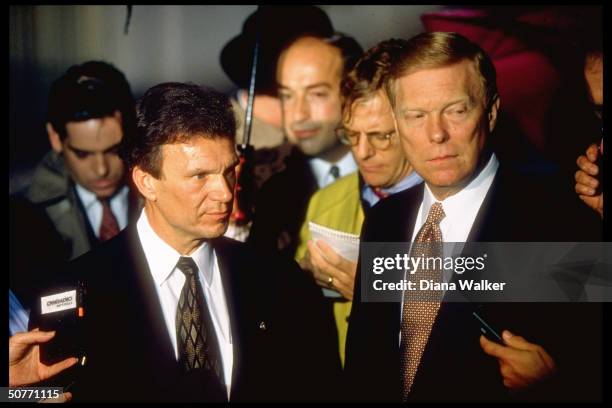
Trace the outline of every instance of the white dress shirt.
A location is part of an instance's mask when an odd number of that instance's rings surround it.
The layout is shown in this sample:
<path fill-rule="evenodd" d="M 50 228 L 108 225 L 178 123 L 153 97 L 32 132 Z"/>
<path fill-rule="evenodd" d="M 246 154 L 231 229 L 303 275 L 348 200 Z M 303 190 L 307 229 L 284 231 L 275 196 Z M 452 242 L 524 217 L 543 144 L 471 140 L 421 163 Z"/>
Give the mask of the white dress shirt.
<path fill-rule="evenodd" d="M 357 165 L 352 155 L 349 150 L 341 159 L 335 163 L 329 162 L 317 157 L 309 159 L 309 164 L 317 182 L 319 188 L 323 188 L 332 183 L 337 179 L 332 176 L 330 171 L 333 165 L 337 166 L 339 170 L 339 174 L 338 178 L 343 177 L 357 170 Z"/>
<path fill-rule="evenodd" d="M 499 162 L 493 153 L 488 162 L 479 175 L 475 178 L 465 187 L 455 194 L 445 199 L 441 202 L 445 215 L 444 219 L 440 222 L 440 226 L 443 242 L 466 242 L 474 221 L 487 193 L 492 184 L 495 175 L 499 166 Z M 424 196 L 417 216 L 411 241 L 414 241 L 419 231 L 426 220 L 431 206 L 436 202 L 440 202 L 434 196 L 427 184 L 425 182 Z"/>
<path fill-rule="evenodd" d="M 143 209 L 137 223 L 137 231 L 152 276 L 163 313 L 166 327 L 178 362 L 178 352 L 175 319 L 180 295 L 186 280 L 185 275 L 176 266 L 179 259 L 182 255 L 160 238 L 153 230 L 148 220 L 146 213 Z M 229 400 L 234 357 L 233 353 L 230 321 L 226 298 L 216 255 L 210 244 L 205 242 L 190 255 L 198 267 L 198 275 L 213 323 L 221 354 L 224 378 Z"/>
<path fill-rule="evenodd" d="M 94 193 L 75 183 L 76 191 L 80 200 L 85 210 L 87 217 L 95 235 L 99 238 L 100 227 L 102 222 L 103 210 L 102 204 Z M 128 220 L 129 194 L 129 190 L 127 186 L 123 186 L 110 200 L 110 208 L 118 223 L 120 230 L 122 230 L 126 227 Z"/>
<path fill-rule="evenodd" d="M 425 222 L 431 207 L 435 202 L 440 202 L 444 211 L 445 215 L 440 224 L 443 242 L 458 243 L 453 246 L 445 245 L 443 256 L 447 257 L 460 252 L 464 248 L 462 243 L 466 242 L 473 224 L 480 208 L 491 186 L 499 165 L 496 155 L 492 154 L 488 162 L 478 175 L 465 187 L 454 195 L 448 197 L 441 201 L 437 200 L 425 182 L 424 195 L 417 216 L 411 241 L 414 242 L 419 231 Z M 449 269 L 443 271 L 443 279 L 446 283 L 452 278 L 453 271 Z M 400 314 L 400 317 L 403 310 L 403 300 Z M 401 342 L 401 331 L 399 337 Z"/>

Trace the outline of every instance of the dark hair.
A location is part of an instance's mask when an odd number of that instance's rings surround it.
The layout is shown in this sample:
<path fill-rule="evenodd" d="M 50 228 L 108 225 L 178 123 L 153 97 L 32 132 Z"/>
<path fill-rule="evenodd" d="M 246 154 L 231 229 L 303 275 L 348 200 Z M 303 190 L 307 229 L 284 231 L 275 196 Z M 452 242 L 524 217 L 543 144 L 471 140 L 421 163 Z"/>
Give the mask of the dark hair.
<path fill-rule="evenodd" d="M 378 91 L 382 89 L 389 73 L 390 68 L 404 47 L 406 47 L 407 41 L 402 39 L 390 39 L 381 42 L 365 52 L 343 79 L 340 88 L 343 106 L 343 117 L 345 122 L 349 122 L 353 105 L 357 100 L 370 98 Z"/>
<path fill-rule="evenodd" d="M 197 137 L 212 138 L 227 138 L 234 142 L 236 127 L 235 117 L 229 98 L 225 95 L 209 87 L 202 87 L 194 84 L 169 82 L 157 85 L 149 89 L 137 103 L 137 113 L 136 132 L 132 135 L 124 138 L 120 146 L 119 153 L 129 171 L 136 165 L 157 178 L 161 177 L 161 149 L 162 145 L 183 142 Z"/>
<path fill-rule="evenodd" d="M 363 49 L 359 43 L 352 37 L 337 31 L 333 36 L 324 39 L 325 42 L 339 49 L 343 60 L 343 68 L 342 77 L 344 77 L 354 66 L 363 53 Z"/>
<path fill-rule="evenodd" d="M 411 38 L 403 49 L 396 63 L 391 67 L 388 79 L 385 83 L 385 89 L 393 106 L 395 105 L 394 83 L 399 78 L 419 70 L 447 66 L 467 60 L 473 63 L 484 93 L 486 108 L 493 102 L 497 92 L 495 68 L 489 56 L 476 44 L 459 34 L 451 32 L 426 32 Z"/>
<path fill-rule="evenodd" d="M 123 73 L 112 65 L 102 61 L 89 61 L 79 65 L 73 65 L 66 72 L 52 84 L 48 100 L 47 120 L 62 139 L 66 137 L 66 123 L 74 121 L 83 121 L 91 119 L 113 116 L 115 111 L 120 111 L 122 118 L 122 124 L 124 135 L 134 130 L 135 114 L 134 100 L 130 86 Z"/>

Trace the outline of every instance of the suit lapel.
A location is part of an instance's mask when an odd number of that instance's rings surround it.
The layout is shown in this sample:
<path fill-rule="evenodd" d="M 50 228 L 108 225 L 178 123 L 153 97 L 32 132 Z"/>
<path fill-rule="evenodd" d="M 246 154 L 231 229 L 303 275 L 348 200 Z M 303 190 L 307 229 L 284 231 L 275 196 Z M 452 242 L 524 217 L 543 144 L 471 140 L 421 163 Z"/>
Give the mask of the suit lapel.
<path fill-rule="evenodd" d="M 211 241 L 211 244 L 216 254 L 218 263 L 229 315 L 231 332 L 233 356 L 232 381 L 232 385 L 231 396 L 235 395 L 234 391 L 235 387 L 238 383 L 238 375 L 241 371 L 242 359 L 241 352 L 242 348 L 241 345 L 244 340 L 241 334 L 245 332 L 240 325 L 244 323 L 244 319 L 240 319 L 238 315 L 238 296 L 236 291 L 239 284 L 238 280 L 239 278 L 235 272 L 237 268 L 232 262 L 241 258 L 233 253 L 232 249 L 222 237 Z"/>
<path fill-rule="evenodd" d="M 495 229 L 495 222 L 497 218 L 493 214 L 496 208 L 496 199 L 500 185 L 500 170 L 499 168 L 496 174 L 484 200 L 478 211 L 471 229 L 468 235 L 467 242 L 478 242 L 489 236 L 488 232 Z"/>
<path fill-rule="evenodd" d="M 132 323 L 139 328 L 134 332 L 142 334 L 143 347 L 149 355 L 155 356 L 154 370 L 149 374 L 162 384 L 171 376 L 178 374 L 174 349 L 167 330 L 163 313 L 152 276 L 149 269 L 144 252 L 141 246 L 134 224 L 126 229 L 129 251 L 124 256 L 129 259 L 131 264 L 128 270 L 133 273 L 125 273 L 126 291 L 133 294 L 134 310 L 145 315 L 136 317 Z"/>

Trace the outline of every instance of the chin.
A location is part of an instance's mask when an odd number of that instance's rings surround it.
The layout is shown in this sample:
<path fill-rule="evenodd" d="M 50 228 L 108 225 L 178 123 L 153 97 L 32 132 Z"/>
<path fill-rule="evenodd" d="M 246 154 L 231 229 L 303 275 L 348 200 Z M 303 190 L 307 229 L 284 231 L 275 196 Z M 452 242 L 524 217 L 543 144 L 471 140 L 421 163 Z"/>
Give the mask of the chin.
<path fill-rule="evenodd" d="M 321 153 L 322 149 L 318 148 L 320 147 L 311 143 L 299 143 L 298 145 L 301 151 L 305 154 L 311 156 L 316 156 Z"/>
<path fill-rule="evenodd" d="M 212 226 L 209 228 L 207 228 L 204 234 L 204 238 L 208 239 L 212 239 L 217 238 L 221 236 L 226 232 L 229 225 L 230 224 L 226 222 L 226 223 L 215 225 L 217 226 Z"/>

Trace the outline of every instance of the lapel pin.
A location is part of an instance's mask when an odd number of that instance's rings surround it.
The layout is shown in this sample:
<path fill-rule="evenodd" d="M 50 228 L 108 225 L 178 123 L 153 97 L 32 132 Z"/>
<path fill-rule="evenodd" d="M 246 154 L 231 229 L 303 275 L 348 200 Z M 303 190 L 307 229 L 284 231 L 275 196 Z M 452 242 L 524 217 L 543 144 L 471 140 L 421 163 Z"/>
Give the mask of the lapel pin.
<path fill-rule="evenodd" d="M 265 330 L 267 329 L 266 324 L 264 321 L 261 321 L 259 324 L 259 329 L 261 330 Z"/>

